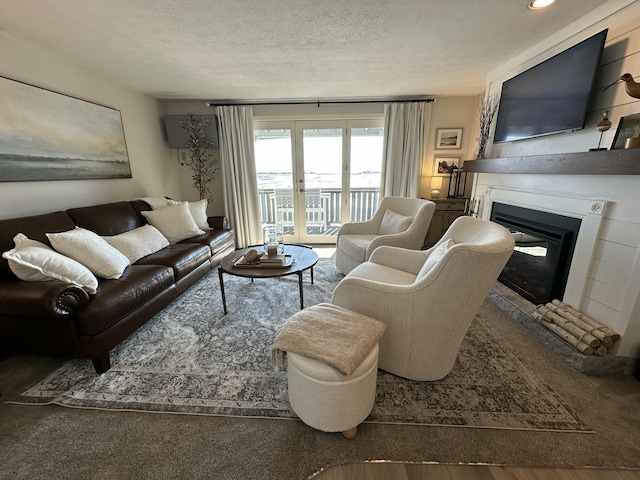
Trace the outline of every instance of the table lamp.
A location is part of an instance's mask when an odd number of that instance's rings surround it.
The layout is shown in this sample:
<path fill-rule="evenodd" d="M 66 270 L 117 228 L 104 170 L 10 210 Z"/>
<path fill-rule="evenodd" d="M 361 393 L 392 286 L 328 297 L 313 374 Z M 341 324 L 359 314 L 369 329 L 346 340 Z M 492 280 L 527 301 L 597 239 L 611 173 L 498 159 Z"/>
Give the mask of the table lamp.
<path fill-rule="evenodd" d="M 440 195 L 440 189 L 442 186 L 442 177 L 432 177 L 431 182 L 431 197 L 434 198 L 438 198 Z"/>

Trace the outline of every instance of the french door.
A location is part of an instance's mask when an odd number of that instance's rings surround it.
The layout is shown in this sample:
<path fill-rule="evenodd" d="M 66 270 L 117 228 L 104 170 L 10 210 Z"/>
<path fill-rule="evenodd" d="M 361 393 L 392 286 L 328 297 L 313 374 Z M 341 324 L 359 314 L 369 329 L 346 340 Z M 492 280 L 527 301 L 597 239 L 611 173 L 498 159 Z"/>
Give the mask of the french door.
<path fill-rule="evenodd" d="M 382 153 L 382 119 L 297 120 L 285 122 L 255 121 L 255 149 L 258 186 L 263 224 L 273 224 L 282 231 L 287 242 L 311 243 L 335 243 L 337 232 L 342 223 L 351 220 L 366 220 L 374 214 L 378 199 Z"/>

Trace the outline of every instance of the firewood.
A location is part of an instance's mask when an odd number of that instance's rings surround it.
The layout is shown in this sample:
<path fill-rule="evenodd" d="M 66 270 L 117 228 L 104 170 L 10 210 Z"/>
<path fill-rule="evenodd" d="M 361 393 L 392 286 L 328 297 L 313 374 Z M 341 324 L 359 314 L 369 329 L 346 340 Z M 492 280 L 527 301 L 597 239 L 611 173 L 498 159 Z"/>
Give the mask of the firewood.
<path fill-rule="evenodd" d="M 566 320 L 576 325 L 581 329 L 591 334 L 603 342 L 610 342 L 612 339 L 611 335 L 606 334 L 602 327 L 600 328 L 595 327 L 579 318 L 560 305 L 552 303 L 547 303 L 545 306 Z"/>
<path fill-rule="evenodd" d="M 605 326 L 576 309 L 574 307 L 559 300 L 556 299 L 552 301 L 553 304 L 560 305 L 574 315 L 594 327 L 602 328 L 603 331 L 611 336 L 614 343 L 620 339 L 620 335 L 610 328 Z"/>
<path fill-rule="evenodd" d="M 538 312 L 566 331 L 573 336 L 594 348 L 600 345 L 601 341 L 587 331 L 572 323 L 552 311 L 544 305 L 540 305 L 537 309 Z"/>
<path fill-rule="evenodd" d="M 545 317 L 541 313 L 536 311 L 531 315 L 547 328 L 561 338 L 585 355 L 593 355 L 594 349 L 573 335 L 572 335 Z"/>

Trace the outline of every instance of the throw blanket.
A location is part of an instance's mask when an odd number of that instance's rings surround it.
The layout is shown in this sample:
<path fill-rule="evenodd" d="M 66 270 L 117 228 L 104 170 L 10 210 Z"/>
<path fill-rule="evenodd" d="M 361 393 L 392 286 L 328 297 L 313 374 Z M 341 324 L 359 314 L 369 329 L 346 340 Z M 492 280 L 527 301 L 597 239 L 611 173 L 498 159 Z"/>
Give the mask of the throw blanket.
<path fill-rule="evenodd" d="M 277 332 L 272 349 L 272 362 L 274 366 L 284 366 L 285 352 L 293 352 L 322 362 L 334 368 L 345 376 L 351 375 L 371 351 L 386 329 L 386 325 L 372 318 L 329 303 L 321 303 L 294 314 Z"/>

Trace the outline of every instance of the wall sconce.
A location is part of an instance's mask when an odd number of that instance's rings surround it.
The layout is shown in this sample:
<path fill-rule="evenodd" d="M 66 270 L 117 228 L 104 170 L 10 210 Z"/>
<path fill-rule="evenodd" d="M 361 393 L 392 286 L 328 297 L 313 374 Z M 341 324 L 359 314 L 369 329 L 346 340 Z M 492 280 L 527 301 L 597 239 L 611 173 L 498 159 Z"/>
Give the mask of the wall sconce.
<path fill-rule="evenodd" d="M 436 198 L 440 197 L 440 190 L 442 187 L 443 180 L 442 177 L 432 177 L 431 182 L 431 196 L 432 198 Z"/>

